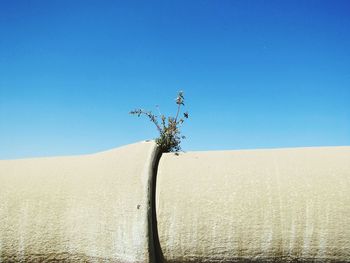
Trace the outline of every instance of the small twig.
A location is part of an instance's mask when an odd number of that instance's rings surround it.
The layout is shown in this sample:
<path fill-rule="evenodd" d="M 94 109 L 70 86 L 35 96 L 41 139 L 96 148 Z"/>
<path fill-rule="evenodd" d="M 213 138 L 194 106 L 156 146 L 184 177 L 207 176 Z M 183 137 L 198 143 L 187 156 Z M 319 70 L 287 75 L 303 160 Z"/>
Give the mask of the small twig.
<path fill-rule="evenodd" d="M 182 149 L 180 148 L 181 139 L 185 139 L 185 136 L 181 136 L 180 133 L 179 127 L 181 127 L 185 119 L 181 118 L 178 122 L 179 113 L 180 115 L 181 105 L 184 106 L 184 98 L 183 93 L 184 92 L 180 91 L 176 99 L 176 103 L 178 106 L 175 118 L 171 117 L 166 118 L 162 113 L 161 115 L 158 104 L 156 107 L 160 116 L 155 115 L 150 111 L 145 111 L 142 109 L 137 109 L 130 112 L 130 114 L 137 115 L 139 118 L 141 115 L 145 115 L 151 120 L 149 121 L 153 122 L 160 134 L 156 141 L 162 152 L 177 152 Z M 184 118 L 188 119 L 188 114 L 186 111 L 184 114 Z M 159 124 L 158 118 L 160 118 L 162 127 Z"/>

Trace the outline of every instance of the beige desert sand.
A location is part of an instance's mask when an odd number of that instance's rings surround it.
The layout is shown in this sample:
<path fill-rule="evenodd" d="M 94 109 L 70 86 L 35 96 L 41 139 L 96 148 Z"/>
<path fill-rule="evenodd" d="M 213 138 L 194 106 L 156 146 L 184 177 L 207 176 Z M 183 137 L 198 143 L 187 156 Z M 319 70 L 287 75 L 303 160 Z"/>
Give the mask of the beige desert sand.
<path fill-rule="evenodd" d="M 154 142 L 142 142 L 100 153 L 81 156 L 45 158 L 0 161 L 0 262 L 155 262 L 154 250 L 161 255 L 160 259 L 171 262 L 350 262 L 350 147 L 299 148 L 289 149 L 196 152 L 163 154 L 158 165 L 155 203 L 153 203 L 154 180 L 158 158 L 158 150 Z"/>
<path fill-rule="evenodd" d="M 81 156 L 46 158 L 0 161 L 0 262 L 149 262 L 149 243 L 148 215 L 150 211 L 149 196 L 149 189 L 152 170 L 151 165 L 156 153 L 156 146 L 154 142 L 143 142 L 96 154 Z"/>
<path fill-rule="evenodd" d="M 287 149 L 193 152 L 183 153 L 178 156 L 170 153 L 163 155 L 160 161 L 157 178 L 156 201 L 159 240 L 163 259 L 167 262 L 288 262 L 350 262 L 350 147 L 322 147 L 320 148 L 295 148 Z"/>

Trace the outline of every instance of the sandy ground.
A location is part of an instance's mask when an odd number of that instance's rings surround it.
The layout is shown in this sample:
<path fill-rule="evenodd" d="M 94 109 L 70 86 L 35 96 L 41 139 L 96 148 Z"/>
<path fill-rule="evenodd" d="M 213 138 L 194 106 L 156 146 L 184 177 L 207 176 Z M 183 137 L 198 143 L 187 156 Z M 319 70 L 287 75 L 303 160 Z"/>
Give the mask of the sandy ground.
<path fill-rule="evenodd" d="M 112 262 L 148 262 L 148 242 L 147 215 L 149 207 L 148 198 L 149 169 L 150 159 L 155 147 L 154 142 L 141 142 L 101 153 L 81 156 L 45 158 L 0 161 L 0 262 L 7 262 L 13 260 L 18 262 L 59 261 L 72 262 L 99 261 L 104 260 Z"/>
<path fill-rule="evenodd" d="M 289 262 L 295 260 L 310 262 L 350 262 L 350 147 L 321 147 L 317 148 L 302 148 L 258 150 L 194 152 L 181 153 L 177 156 L 171 153 L 163 154 L 159 164 L 156 188 L 156 208 L 159 241 L 163 259 L 167 262 L 234 262 L 245 260 L 262 262 L 267 261 Z M 152 174 L 151 164 L 155 157 L 156 146 L 154 142 L 143 142 L 92 155 L 0 161 L 0 262 L 149 262 L 152 242 L 149 237 L 150 185 Z"/>
<path fill-rule="evenodd" d="M 177 156 L 173 154 L 164 154 L 160 161 L 157 180 L 157 192 L 156 201 L 159 239 L 164 259 L 169 262 L 215 262 L 233 262 L 239 260 L 280 260 L 285 263 L 294 259 L 316 261 L 330 260 L 350 262 L 350 147 L 321 147 L 319 148 L 302 148 L 230 151 L 192 152 L 184 153 Z"/>

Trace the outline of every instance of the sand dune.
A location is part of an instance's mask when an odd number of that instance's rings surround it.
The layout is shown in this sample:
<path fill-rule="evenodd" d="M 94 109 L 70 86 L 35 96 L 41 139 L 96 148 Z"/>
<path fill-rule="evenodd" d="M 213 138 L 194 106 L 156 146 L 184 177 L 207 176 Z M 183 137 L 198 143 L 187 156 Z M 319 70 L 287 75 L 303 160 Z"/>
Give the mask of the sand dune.
<path fill-rule="evenodd" d="M 152 167 L 157 163 L 157 147 L 153 141 L 137 143 L 92 155 L 0 161 L 0 262 L 155 262 L 154 247 L 160 259 L 166 262 L 314 262 L 350 262 L 350 147 L 291 148 L 287 149 L 195 152 L 175 154 L 163 154 L 159 162 L 156 185 L 151 185 L 156 174 Z M 156 191 L 155 199 L 152 198 L 152 191 Z M 152 220 L 152 211 L 156 213 Z"/>
<path fill-rule="evenodd" d="M 300 148 L 282 149 L 204 152 L 190 152 L 176 156 L 172 154 L 163 154 L 159 166 L 157 184 L 157 217 L 160 244 L 164 258 L 170 262 L 233 262 L 247 260 L 288 262 L 293 260 L 316 261 L 324 262 L 325 260 L 350 261 L 350 147 L 323 147 L 319 148 Z"/>
<path fill-rule="evenodd" d="M 0 262 L 5 262 L 13 260 L 17 262 L 33 262 L 53 260 L 75 262 L 89 261 L 126 262 L 147 262 L 149 257 L 148 250 L 148 221 L 147 216 L 149 208 L 148 197 L 151 158 L 156 148 L 154 142 L 143 142 L 96 154 L 81 156 L 0 161 Z"/>

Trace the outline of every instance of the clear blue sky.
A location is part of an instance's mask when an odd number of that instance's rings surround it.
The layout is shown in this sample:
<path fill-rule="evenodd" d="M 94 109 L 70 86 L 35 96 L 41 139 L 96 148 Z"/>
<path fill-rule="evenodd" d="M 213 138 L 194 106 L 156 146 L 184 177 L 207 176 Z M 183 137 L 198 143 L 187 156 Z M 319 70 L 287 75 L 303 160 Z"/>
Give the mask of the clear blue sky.
<path fill-rule="evenodd" d="M 1 0 L 0 5 L 0 159 L 90 153 L 156 137 L 157 132 L 148 120 L 128 115 L 129 110 L 138 107 L 153 110 L 158 103 L 163 113 L 173 113 L 175 109 L 174 99 L 178 90 L 184 90 L 190 118 L 182 129 L 187 138 L 182 145 L 184 150 L 202 150 L 350 145 L 350 1 L 246 1 L 96 1 L 45 0 L 31 1 Z"/>

